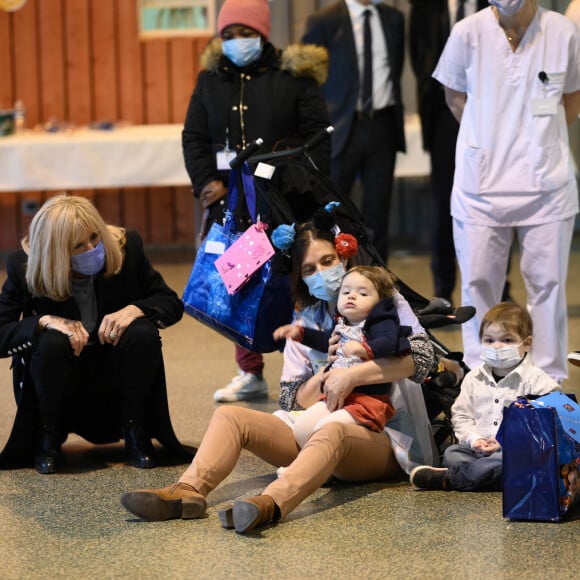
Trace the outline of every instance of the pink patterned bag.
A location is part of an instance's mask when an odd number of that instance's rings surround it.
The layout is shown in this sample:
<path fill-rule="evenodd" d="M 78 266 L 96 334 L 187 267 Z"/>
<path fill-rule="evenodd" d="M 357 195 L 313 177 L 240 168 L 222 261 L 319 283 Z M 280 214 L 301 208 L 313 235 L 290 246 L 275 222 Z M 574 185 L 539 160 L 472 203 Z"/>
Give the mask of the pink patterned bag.
<path fill-rule="evenodd" d="M 275 251 L 265 232 L 268 225 L 262 222 L 251 225 L 214 263 L 226 286 L 227 292 L 232 295 L 239 291 L 258 269 L 262 266 L 274 255 Z"/>

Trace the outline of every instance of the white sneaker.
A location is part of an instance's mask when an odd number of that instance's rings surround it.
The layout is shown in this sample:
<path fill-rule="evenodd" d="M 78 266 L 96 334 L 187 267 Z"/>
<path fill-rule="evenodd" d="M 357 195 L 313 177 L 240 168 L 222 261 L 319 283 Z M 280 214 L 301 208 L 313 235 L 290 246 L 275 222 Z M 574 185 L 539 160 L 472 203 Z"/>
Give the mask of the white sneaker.
<path fill-rule="evenodd" d="M 580 366 L 580 351 L 573 351 L 575 352 L 570 352 L 567 356 L 568 361 L 572 364 L 576 366 Z"/>
<path fill-rule="evenodd" d="M 238 375 L 232 378 L 231 382 L 224 387 L 215 391 L 213 397 L 216 402 L 231 402 L 251 400 L 268 396 L 268 388 L 265 380 L 252 373 L 247 373 L 240 371 Z"/>

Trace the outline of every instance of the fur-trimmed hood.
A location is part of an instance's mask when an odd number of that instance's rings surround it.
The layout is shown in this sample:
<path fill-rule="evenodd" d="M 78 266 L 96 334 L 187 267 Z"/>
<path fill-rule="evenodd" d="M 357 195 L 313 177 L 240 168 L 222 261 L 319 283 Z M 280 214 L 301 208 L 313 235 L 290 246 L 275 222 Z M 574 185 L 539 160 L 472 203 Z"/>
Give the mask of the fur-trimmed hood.
<path fill-rule="evenodd" d="M 304 77 L 314 79 L 320 87 L 327 81 L 328 67 L 328 53 L 326 48 L 310 44 L 292 44 L 282 51 L 276 49 L 277 57 L 275 66 L 281 70 L 285 70 L 297 78 Z M 219 71 L 221 58 L 223 55 L 221 39 L 216 37 L 210 41 L 201 56 L 201 64 L 202 68 L 215 73 Z"/>

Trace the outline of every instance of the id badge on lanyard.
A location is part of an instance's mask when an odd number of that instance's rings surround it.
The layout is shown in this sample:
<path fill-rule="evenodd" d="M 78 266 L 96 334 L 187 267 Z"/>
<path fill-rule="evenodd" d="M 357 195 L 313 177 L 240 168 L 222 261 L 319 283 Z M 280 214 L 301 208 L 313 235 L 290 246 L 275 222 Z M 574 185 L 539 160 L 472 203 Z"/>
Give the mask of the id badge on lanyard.
<path fill-rule="evenodd" d="M 228 148 L 224 148 L 216 153 L 216 164 L 218 170 L 231 170 L 230 163 L 236 156 L 237 152 Z"/>

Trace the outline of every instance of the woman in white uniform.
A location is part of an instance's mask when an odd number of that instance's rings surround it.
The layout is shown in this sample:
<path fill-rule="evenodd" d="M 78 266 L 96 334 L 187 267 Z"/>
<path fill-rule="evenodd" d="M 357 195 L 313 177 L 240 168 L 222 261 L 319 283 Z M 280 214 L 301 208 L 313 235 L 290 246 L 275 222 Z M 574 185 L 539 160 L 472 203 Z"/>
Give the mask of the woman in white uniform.
<path fill-rule="evenodd" d="M 567 310 L 565 288 L 570 247 L 575 215 L 578 211 L 578 192 L 569 150 L 567 126 L 580 112 L 580 35 L 571 21 L 562 15 L 539 7 L 535 0 L 489 0 L 492 5 L 455 25 L 433 75 L 444 85 L 447 103 L 460 124 L 456 153 L 456 167 L 451 204 L 456 251 L 462 278 L 462 303 L 476 307 L 477 315 L 462 326 L 466 364 L 473 368 L 479 363 L 478 330 L 482 315 L 501 299 L 509 252 L 514 236 L 518 239 L 521 255 L 520 266 L 527 292 L 527 305 L 538 333 L 534 346 L 534 361 L 558 382 L 567 377 Z"/>

